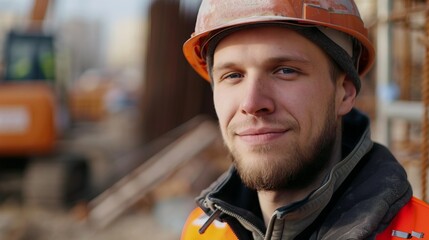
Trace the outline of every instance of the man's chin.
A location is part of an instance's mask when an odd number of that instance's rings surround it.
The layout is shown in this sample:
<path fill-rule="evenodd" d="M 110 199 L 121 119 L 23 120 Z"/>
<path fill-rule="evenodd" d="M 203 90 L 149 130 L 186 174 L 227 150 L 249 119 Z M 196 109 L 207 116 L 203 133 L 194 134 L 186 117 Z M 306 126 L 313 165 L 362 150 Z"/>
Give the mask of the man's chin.
<path fill-rule="evenodd" d="M 234 164 L 237 170 L 240 177 L 245 185 L 250 188 L 256 190 L 273 190 L 278 189 L 283 187 L 290 177 L 291 173 L 295 172 L 294 168 L 295 166 L 289 164 L 285 166 L 283 162 L 283 165 L 280 160 L 275 158 L 263 157 L 247 156 L 243 162 L 243 158 L 234 160 Z"/>
<path fill-rule="evenodd" d="M 260 169 L 266 169 L 273 166 L 274 165 L 278 165 L 280 161 L 281 162 L 282 162 L 278 157 L 274 156 L 270 156 L 266 154 L 248 154 L 244 156 L 242 156 L 239 158 L 234 158 L 234 161 L 235 165 L 240 165 L 241 168 L 246 169 L 248 170 L 246 171 L 254 172 L 259 170 Z"/>

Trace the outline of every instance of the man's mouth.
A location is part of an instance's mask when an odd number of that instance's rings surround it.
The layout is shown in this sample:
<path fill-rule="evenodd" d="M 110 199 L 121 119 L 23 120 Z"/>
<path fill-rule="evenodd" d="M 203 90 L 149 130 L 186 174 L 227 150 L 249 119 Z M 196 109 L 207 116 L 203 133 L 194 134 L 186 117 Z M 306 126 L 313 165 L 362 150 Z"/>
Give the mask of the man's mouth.
<path fill-rule="evenodd" d="M 249 144 L 254 145 L 266 144 L 279 138 L 285 134 L 288 130 L 289 129 L 281 128 L 271 128 L 267 127 L 269 128 L 249 128 L 241 130 L 236 132 L 236 136 L 241 140 Z"/>

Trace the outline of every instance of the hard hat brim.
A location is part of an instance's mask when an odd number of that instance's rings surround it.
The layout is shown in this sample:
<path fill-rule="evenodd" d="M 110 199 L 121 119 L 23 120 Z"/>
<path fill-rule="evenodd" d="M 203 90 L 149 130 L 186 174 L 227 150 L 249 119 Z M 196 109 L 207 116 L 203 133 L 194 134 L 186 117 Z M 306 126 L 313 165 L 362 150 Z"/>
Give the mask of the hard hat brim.
<path fill-rule="evenodd" d="M 312 27 L 317 26 L 328 27 L 348 34 L 358 40 L 362 45 L 362 52 L 360 62 L 359 60 L 358 72 L 360 76 L 365 75 L 373 64 L 375 57 L 375 51 L 372 44 L 367 37 L 367 30 L 363 27 L 357 31 L 352 29 L 359 28 L 362 24 L 358 23 L 361 21 L 358 17 L 351 15 L 342 16 L 341 21 L 344 21 L 344 17 L 348 17 L 348 21 L 342 22 L 341 25 L 329 23 L 330 22 L 336 22 L 331 13 L 330 20 L 328 23 L 322 19 L 314 20 L 293 18 L 281 16 L 262 16 L 243 18 L 236 20 L 201 33 L 194 33 L 189 40 L 184 43 L 183 48 L 184 56 L 197 73 L 210 83 L 210 78 L 208 73 L 206 61 L 204 58 L 203 47 L 208 38 L 212 35 L 231 28 L 239 28 L 245 25 L 252 25 L 266 23 L 284 25 L 295 25 Z"/>

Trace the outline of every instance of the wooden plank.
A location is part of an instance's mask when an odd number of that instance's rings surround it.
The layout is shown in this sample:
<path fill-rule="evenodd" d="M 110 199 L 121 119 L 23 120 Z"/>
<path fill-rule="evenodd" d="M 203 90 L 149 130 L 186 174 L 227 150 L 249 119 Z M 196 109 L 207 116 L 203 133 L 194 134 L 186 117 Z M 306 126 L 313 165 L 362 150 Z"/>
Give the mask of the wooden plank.
<path fill-rule="evenodd" d="M 89 223 L 98 228 L 102 228 L 107 226 L 143 197 L 160 183 L 171 175 L 181 166 L 190 160 L 200 152 L 212 144 L 219 136 L 219 131 L 216 123 L 210 120 L 205 120 L 193 129 L 188 132 L 158 153 L 130 174 L 123 178 L 119 182 L 92 201 L 89 205 L 90 209 L 88 217 Z"/>

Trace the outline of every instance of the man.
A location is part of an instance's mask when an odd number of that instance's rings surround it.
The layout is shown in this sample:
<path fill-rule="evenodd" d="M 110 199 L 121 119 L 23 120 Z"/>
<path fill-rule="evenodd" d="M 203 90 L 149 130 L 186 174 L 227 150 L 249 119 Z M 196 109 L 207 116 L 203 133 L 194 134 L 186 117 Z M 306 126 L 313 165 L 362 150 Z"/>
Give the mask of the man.
<path fill-rule="evenodd" d="M 368 118 L 353 108 L 355 99 L 360 90 L 360 76 L 368 71 L 374 60 L 374 49 L 369 40 L 356 6 L 352 0 L 323 1 L 311 0 L 203 0 L 197 20 L 195 33 L 184 45 L 185 56 L 194 69 L 213 85 L 214 102 L 223 138 L 232 156 L 233 167 L 197 198 L 198 207 L 190 216 L 183 231 L 182 239 L 379 239 L 422 238 L 429 227 L 420 220 L 412 226 L 397 223 L 409 217 L 415 219 L 415 208 L 420 214 L 426 207 L 423 202 L 412 198 L 412 191 L 404 170 L 387 149 L 371 141 Z"/>

